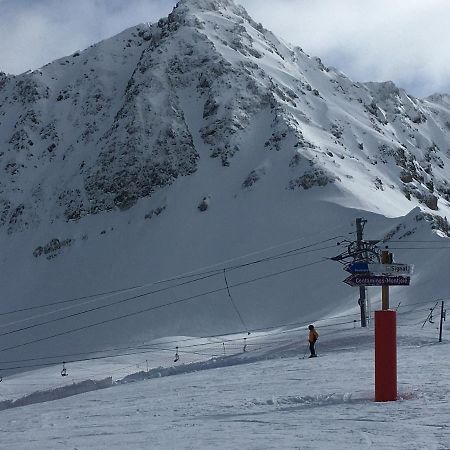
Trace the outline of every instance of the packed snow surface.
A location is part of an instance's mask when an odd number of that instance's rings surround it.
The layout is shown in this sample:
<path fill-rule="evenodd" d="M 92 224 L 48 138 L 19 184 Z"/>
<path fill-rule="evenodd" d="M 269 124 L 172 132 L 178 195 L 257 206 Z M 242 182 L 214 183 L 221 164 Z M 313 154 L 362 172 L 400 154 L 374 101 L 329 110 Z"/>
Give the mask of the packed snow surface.
<path fill-rule="evenodd" d="M 242 351 L 243 336 L 223 336 L 207 341 L 177 338 L 188 347 L 180 350 L 180 361 L 173 363 L 173 353 L 154 351 L 138 357 L 69 365 L 67 385 L 85 377 L 113 376 L 115 384 L 109 388 L 67 398 L 1 411 L 0 447 L 11 449 L 51 449 L 55 448 L 136 449 L 209 449 L 213 447 L 224 449 L 337 449 L 383 448 L 404 449 L 448 449 L 450 445 L 450 387 L 448 381 L 450 369 L 447 359 L 449 340 L 438 343 L 437 323 L 424 322 L 429 311 L 428 304 L 398 310 L 398 402 L 374 403 L 374 373 L 373 328 L 362 329 L 351 323 L 353 315 L 323 322 L 317 347 L 319 357 L 314 359 L 303 358 L 307 352 L 305 327 L 272 331 L 249 337 L 246 352 Z M 2 382 L 2 397 L 17 397 L 30 390 L 50 389 L 60 385 L 59 366 L 10 377 Z M 156 369 L 160 371 L 160 376 L 145 378 Z M 220 363 L 217 368 L 208 368 L 212 360 Z M 186 343 L 198 345 L 195 353 Z M 165 376 L 164 371 L 170 369 L 174 375 Z M 450 329 L 444 326 L 444 339 Z M 195 372 L 190 372 L 193 363 L 196 367 Z"/>

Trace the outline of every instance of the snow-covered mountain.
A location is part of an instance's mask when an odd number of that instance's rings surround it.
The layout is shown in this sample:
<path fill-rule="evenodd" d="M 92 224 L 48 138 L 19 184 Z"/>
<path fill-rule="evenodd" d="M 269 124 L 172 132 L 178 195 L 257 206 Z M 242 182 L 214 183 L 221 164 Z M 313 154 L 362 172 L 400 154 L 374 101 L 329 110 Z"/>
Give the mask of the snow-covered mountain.
<path fill-rule="evenodd" d="M 441 241 L 448 232 L 450 206 L 450 96 L 442 94 L 418 100 L 391 83 L 358 83 L 276 37 L 231 0 L 181 0 L 171 14 L 154 24 L 142 24 L 35 71 L 15 76 L 0 74 L 0 281 L 4 312 L 84 297 L 81 301 L 2 315 L 5 344 L 0 350 L 11 355 L 67 351 L 68 345 L 84 349 L 128 340 L 175 334 L 229 332 L 316 318 L 355 305 L 356 292 L 340 282 L 343 272 L 337 264 L 313 265 L 339 251 L 328 247 L 355 230 L 350 226 L 355 217 L 367 217 L 367 238 L 416 239 Z M 426 254 L 414 251 L 400 253 L 405 262 L 416 263 L 416 288 L 398 288 L 399 299 L 406 301 L 445 295 L 440 274 L 429 261 L 446 268 L 449 260 L 444 247 Z M 216 264 L 218 269 L 243 262 L 315 243 L 311 253 L 301 253 L 236 270 L 191 283 L 145 295 L 153 282 Z M 242 316 L 239 321 L 223 283 L 231 284 L 231 294 Z M 105 320 L 105 324 L 70 332 Z M 110 293 L 126 287 L 136 287 L 131 291 Z M 87 296 L 103 292 L 109 293 L 101 298 Z M 287 272 L 265 279 L 268 273 Z M 311 268 L 289 269 L 311 263 Z M 58 316 L 72 316 L 53 322 Z M 255 278 L 259 282 L 241 284 Z"/>

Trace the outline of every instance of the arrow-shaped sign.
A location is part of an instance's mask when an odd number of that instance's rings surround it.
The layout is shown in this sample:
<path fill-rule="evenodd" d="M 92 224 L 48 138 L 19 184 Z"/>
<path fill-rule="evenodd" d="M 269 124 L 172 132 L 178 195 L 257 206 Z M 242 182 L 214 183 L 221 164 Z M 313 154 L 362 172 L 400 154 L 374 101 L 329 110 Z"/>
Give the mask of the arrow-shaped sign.
<path fill-rule="evenodd" d="M 414 266 L 412 265 L 397 263 L 392 263 L 390 264 L 368 264 L 368 268 L 370 273 L 383 274 L 391 274 L 402 275 L 404 274 L 409 275 L 413 273 Z"/>
<path fill-rule="evenodd" d="M 353 287 L 362 286 L 387 286 L 391 285 L 404 286 L 408 286 L 410 283 L 410 277 L 398 276 L 380 276 L 369 274 L 352 274 L 344 280 L 344 284 L 345 283 Z"/>
<path fill-rule="evenodd" d="M 408 275 L 412 274 L 414 265 L 396 263 L 386 264 L 373 264 L 365 262 L 352 262 L 343 268 L 348 272 L 354 274 L 362 273 L 385 274 Z"/>

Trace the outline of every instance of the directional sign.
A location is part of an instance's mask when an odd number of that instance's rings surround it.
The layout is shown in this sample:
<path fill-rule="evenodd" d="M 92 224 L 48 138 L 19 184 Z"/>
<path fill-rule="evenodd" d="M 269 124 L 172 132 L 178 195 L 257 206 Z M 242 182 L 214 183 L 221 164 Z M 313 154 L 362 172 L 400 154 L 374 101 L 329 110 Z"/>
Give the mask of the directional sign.
<path fill-rule="evenodd" d="M 362 273 L 385 274 L 396 274 L 398 275 L 407 274 L 405 275 L 412 274 L 414 265 L 396 263 L 388 264 L 373 264 L 365 262 L 353 262 L 343 267 L 347 272 L 355 274 L 356 273 Z"/>
<path fill-rule="evenodd" d="M 344 280 L 344 284 L 345 283 L 353 287 L 362 286 L 390 286 L 388 285 L 406 286 L 410 284 L 410 277 L 400 276 L 380 276 L 369 274 L 352 274 Z"/>
<path fill-rule="evenodd" d="M 404 274 L 408 275 L 413 273 L 414 266 L 412 265 L 397 263 L 393 263 L 391 264 L 368 264 L 368 269 L 370 273 L 383 274 L 395 274 L 400 275 Z"/>

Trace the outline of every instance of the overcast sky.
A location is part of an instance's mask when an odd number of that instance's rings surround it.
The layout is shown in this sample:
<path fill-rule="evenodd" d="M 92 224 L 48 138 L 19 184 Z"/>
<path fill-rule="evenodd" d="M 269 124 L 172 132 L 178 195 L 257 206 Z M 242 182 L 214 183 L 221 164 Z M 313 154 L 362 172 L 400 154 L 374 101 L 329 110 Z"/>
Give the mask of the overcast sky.
<path fill-rule="evenodd" d="M 286 40 L 303 48 L 308 54 L 321 57 L 325 64 L 335 66 L 357 81 L 379 81 L 392 80 L 416 96 L 425 96 L 435 92 L 450 92 L 450 0 L 239 0 L 254 19 Z M 0 0 L 0 70 L 16 74 L 39 67 L 57 58 L 85 48 L 94 43 L 141 22 L 152 22 L 168 14 L 176 3 L 176 0 Z"/>

